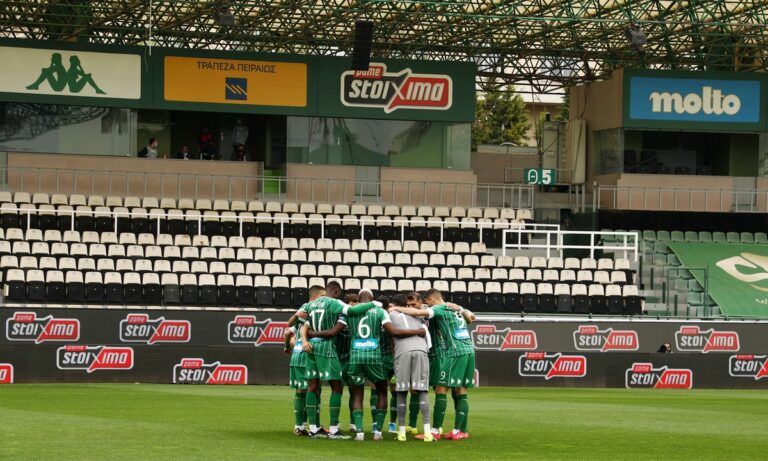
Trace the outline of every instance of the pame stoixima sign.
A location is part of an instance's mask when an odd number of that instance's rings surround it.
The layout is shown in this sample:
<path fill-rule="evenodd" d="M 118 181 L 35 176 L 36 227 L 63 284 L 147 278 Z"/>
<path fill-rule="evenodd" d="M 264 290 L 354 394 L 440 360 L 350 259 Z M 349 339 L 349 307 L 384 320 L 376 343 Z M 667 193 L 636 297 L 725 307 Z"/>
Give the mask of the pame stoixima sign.
<path fill-rule="evenodd" d="M 587 372 L 587 360 L 585 356 L 579 355 L 567 355 L 559 353 L 551 354 L 543 352 L 527 352 L 519 357 L 519 375 L 523 377 L 540 377 L 546 380 L 558 377 L 569 378 L 577 378 L 584 377 Z"/>
<path fill-rule="evenodd" d="M 679 330 L 675 333 L 675 342 L 677 350 L 684 352 L 700 352 L 704 353 L 713 352 L 738 352 L 740 348 L 739 336 L 737 332 L 733 331 L 722 331 L 712 328 L 705 330 L 701 330 L 699 326 L 681 326 Z"/>
<path fill-rule="evenodd" d="M 228 342 L 235 344 L 252 344 L 256 346 L 269 345 L 280 345 L 284 344 L 284 334 L 289 324 L 285 321 L 272 321 L 270 318 L 259 321 L 254 315 L 237 315 L 234 320 L 228 323 Z"/>
<path fill-rule="evenodd" d="M 476 349 L 481 350 L 496 350 L 500 351 L 529 350 L 535 350 L 538 346 L 536 332 L 532 330 L 516 330 L 511 328 L 499 329 L 494 325 L 478 325 L 471 333 L 471 338 Z"/>
<path fill-rule="evenodd" d="M 625 387 L 630 388 L 676 389 L 691 389 L 693 384 L 693 371 L 690 369 L 675 369 L 664 366 L 655 369 L 652 363 L 634 363 L 631 368 L 627 369 L 625 375 Z"/>
<path fill-rule="evenodd" d="M 764 355 L 734 355 L 729 358 L 729 375 L 733 377 L 737 377 L 752 378 L 757 380 L 768 377 L 768 356 Z"/>
<path fill-rule="evenodd" d="M 44 342 L 63 342 L 78 341 L 80 337 L 80 320 L 72 318 L 57 318 L 52 315 L 48 315 L 44 317 L 37 317 L 36 312 L 15 312 L 13 316 L 8 318 L 6 322 L 6 338 L 10 341 L 17 341 L 34 342 L 36 345 Z"/>
<path fill-rule="evenodd" d="M 452 105 L 453 82 L 450 76 L 442 74 L 422 74 L 414 73 L 409 67 L 398 72 L 387 72 L 387 64 L 379 63 L 371 63 L 368 71 L 346 71 L 341 74 L 341 93 L 340 97 L 343 105 L 350 107 L 357 107 L 380 108 L 387 114 L 399 109 L 438 110 L 449 110 Z"/>
<path fill-rule="evenodd" d="M 222 364 L 218 361 L 211 363 L 206 363 L 202 358 L 183 358 L 180 362 L 174 366 L 173 373 L 173 382 L 176 384 L 246 384 L 248 371 L 246 365 L 236 364 Z"/>
<path fill-rule="evenodd" d="M 14 381 L 14 368 L 12 364 L 8 363 L 0 363 L 0 384 L 12 384 Z"/>
<path fill-rule="evenodd" d="M 120 341 L 130 343 L 142 343 L 150 345 L 158 343 L 184 343 L 189 342 L 191 334 L 191 323 L 187 320 L 168 320 L 162 317 L 151 319 L 148 314 L 128 314 L 125 319 L 120 321 L 119 329 Z"/>
<path fill-rule="evenodd" d="M 99 370 L 129 370 L 133 368 L 134 362 L 134 350 L 130 347 L 120 347 L 97 345 L 99 346 L 69 345 L 57 348 L 56 361 L 57 368 L 61 370 L 84 370 L 90 373 Z"/>
<path fill-rule="evenodd" d="M 601 331 L 596 325 L 582 325 L 573 333 L 575 349 L 582 351 L 597 351 L 601 352 L 620 351 L 635 351 L 639 349 L 639 341 L 637 332 L 633 330 L 615 330 L 611 327 Z"/>

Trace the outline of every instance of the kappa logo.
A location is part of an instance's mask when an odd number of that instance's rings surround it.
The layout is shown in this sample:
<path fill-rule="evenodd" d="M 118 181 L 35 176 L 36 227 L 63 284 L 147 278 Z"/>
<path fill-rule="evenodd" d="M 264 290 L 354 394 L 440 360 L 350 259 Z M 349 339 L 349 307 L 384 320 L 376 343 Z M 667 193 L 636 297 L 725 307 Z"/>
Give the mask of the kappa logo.
<path fill-rule="evenodd" d="M 0 384 L 13 384 L 14 380 L 14 368 L 12 364 L 8 363 L 0 363 Z"/>
<path fill-rule="evenodd" d="M 133 368 L 134 362 L 134 350 L 130 347 L 117 347 L 100 345 L 96 346 L 74 345 L 67 345 L 57 349 L 56 365 L 61 370 L 85 370 L 89 373 L 99 370 L 129 370 Z"/>
<path fill-rule="evenodd" d="M 497 350 L 501 351 L 512 350 L 535 350 L 537 347 L 537 337 L 535 331 L 531 330 L 514 330 L 510 327 L 500 331 L 495 325 L 479 325 L 471 333 L 472 339 L 476 349 L 481 350 Z"/>
<path fill-rule="evenodd" d="M 768 376 L 768 355 L 734 355 L 729 358 L 729 374 L 733 377 L 740 377 L 751 378 L 758 380 Z"/>
<path fill-rule="evenodd" d="M 557 377 L 569 377 L 573 378 L 584 377 L 587 372 L 587 361 L 585 356 L 577 355 L 564 355 L 560 353 L 550 354 L 543 352 L 527 352 L 519 357 L 519 375 L 525 377 L 543 377 L 547 380 Z"/>
<path fill-rule="evenodd" d="M 148 314 L 128 314 L 126 318 L 120 321 L 119 330 L 120 339 L 122 342 L 135 343 L 142 343 L 150 345 L 157 343 L 184 343 L 189 342 L 191 334 L 191 325 L 189 321 L 185 320 L 166 320 L 163 316 L 155 319 L 150 319 Z"/>
<path fill-rule="evenodd" d="M 686 352 L 700 352 L 704 353 L 713 352 L 737 352 L 740 348 L 739 337 L 737 332 L 731 331 L 717 331 L 713 328 L 703 331 L 701 331 L 699 326 L 681 326 L 679 330 L 675 333 L 676 346 L 679 351 Z"/>
<path fill-rule="evenodd" d="M 448 110 L 452 105 L 452 80 L 450 76 L 441 74 L 415 74 L 408 67 L 398 72 L 388 73 L 385 63 L 371 63 L 368 71 L 347 71 L 341 74 L 341 101 L 345 106 L 356 107 L 382 108 L 386 114 L 401 108 L 409 109 Z"/>
<path fill-rule="evenodd" d="M 652 363 L 633 363 L 632 367 L 626 370 L 625 377 L 625 388 L 681 389 L 691 389 L 693 384 L 693 372 L 689 369 L 673 369 L 666 366 L 659 368 L 654 368 Z"/>
<path fill-rule="evenodd" d="M 180 363 L 175 365 L 173 371 L 173 383 L 178 384 L 246 384 L 248 372 L 246 365 L 234 365 L 222 364 L 218 361 L 208 364 L 201 358 L 182 358 Z"/>
<path fill-rule="evenodd" d="M 281 321 L 273 321 L 269 318 L 261 321 L 257 321 L 256 317 L 251 315 L 237 315 L 235 319 L 228 324 L 228 342 L 237 344 L 246 343 L 253 344 L 258 347 L 264 345 L 284 345 L 283 335 L 288 326 L 287 322 Z"/>
<path fill-rule="evenodd" d="M 582 325 L 573 333 L 575 349 L 582 351 L 598 351 L 602 352 L 615 351 L 635 351 L 639 349 L 639 341 L 637 332 L 632 330 L 615 330 L 610 328 L 600 331 L 596 325 Z"/>
<path fill-rule="evenodd" d="M 39 319 L 34 312 L 15 312 L 13 316 L 7 319 L 6 324 L 6 338 L 10 341 L 29 341 L 38 344 L 49 341 L 78 341 L 80 337 L 80 322 L 78 319 L 62 318 L 55 318 L 51 315 Z"/>

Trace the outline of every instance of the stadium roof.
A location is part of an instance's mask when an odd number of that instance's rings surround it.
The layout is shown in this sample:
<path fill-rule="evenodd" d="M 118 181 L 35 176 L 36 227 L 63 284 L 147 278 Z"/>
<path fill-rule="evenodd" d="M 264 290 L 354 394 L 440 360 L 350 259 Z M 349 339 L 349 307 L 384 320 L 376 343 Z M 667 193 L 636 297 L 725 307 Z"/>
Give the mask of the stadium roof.
<path fill-rule="evenodd" d="M 471 61 L 478 63 L 478 85 L 485 90 L 496 90 L 509 84 L 524 85 L 537 93 L 559 93 L 566 86 L 601 78 L 617 67 L 743 71 L 765 69 L 766 30 L 768 0 L 480 0 L 444 1 L 335 0 L 246 0 L 242 1 L 134 0 L 91 1 L 87 0 L 1 1 L 0 36 L 31 39 L 80 40 L 106 44 L 123 44 L 205 49 L 297 53 L 320 55 L 348 55 L 351 50 L 355 20 L 366 19 L 376 22 L 373 52 L 376 57 Z M 625 32 L 631 23 L 638 25 L 648 39 L 646 45 L 632 46 Z M 220 25 L 219 13 L 234 15 L 234 25 Z"/>

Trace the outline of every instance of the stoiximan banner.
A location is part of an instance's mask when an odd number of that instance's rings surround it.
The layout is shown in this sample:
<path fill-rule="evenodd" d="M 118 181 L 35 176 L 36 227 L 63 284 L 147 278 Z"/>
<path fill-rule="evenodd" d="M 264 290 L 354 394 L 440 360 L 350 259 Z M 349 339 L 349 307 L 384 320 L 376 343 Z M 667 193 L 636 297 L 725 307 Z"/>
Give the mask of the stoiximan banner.
<path fill-rule="evenodd" d="M 141 100 L 141 57 L 137 54 L 108 53 L 55 49 L 43 49 L 0 46 L 0 62 L 4 62 L 0 84 L 0 92 L 28 95 L 48 95 L 84 98 L 106 98 L 130 100 Z"/>
<path fill-rule="evenodd" d="M 670 247 L 686 267 L 708 267 L 708 287 L 710 295 L 718 305 L 722 313 L 731 316 L 768 317 L 768 245 L 716 244 L 684 243 L 671 243 Z M 693 276 L 703 284 L 703 271 L 692 271 Z"/>

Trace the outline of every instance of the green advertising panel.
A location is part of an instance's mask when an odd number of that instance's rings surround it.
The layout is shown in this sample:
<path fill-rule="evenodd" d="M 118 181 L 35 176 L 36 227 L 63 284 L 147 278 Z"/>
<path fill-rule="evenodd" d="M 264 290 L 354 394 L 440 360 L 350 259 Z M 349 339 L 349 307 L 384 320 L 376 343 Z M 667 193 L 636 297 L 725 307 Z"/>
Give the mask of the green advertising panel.
<path fill-rule="evenodd" d="M 474 118 L 475 103 L 474 78 L 476 67 L 471 63 L 455 63 L 426 61 L 372 60 L 368 71 L 351 71 L 351 59 L 339 58 L 319 58 L 318 101 L 318 115 L 329 117 L 464 122 L 472 122 Z"/>
<path fill-rule="evenodd" d="M 715 244 L 687 243 L 672 243 L 668 245 L 686 267 L 708 267 L 708 287 L 710 295 L 718 305 L 722 313 L 729 316 L 768 317 L 768 245 L 752 245 L 719 243 Z M 703 285 L 704 271 L 692 271 L 693 276 Z"/>

